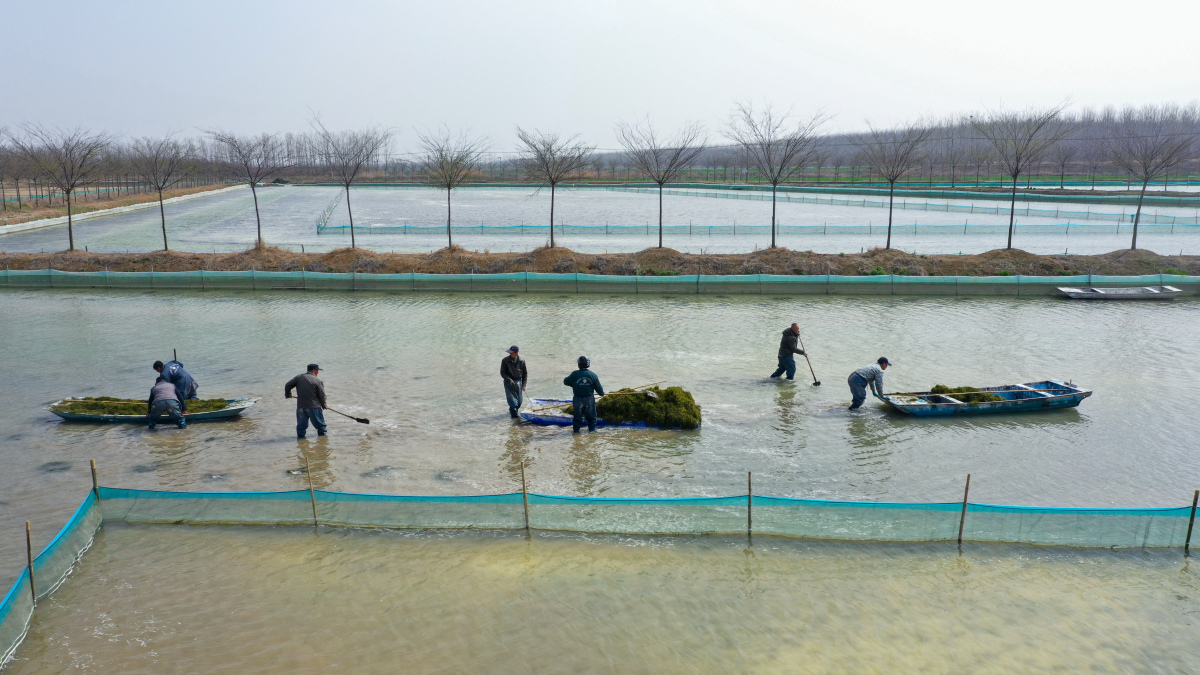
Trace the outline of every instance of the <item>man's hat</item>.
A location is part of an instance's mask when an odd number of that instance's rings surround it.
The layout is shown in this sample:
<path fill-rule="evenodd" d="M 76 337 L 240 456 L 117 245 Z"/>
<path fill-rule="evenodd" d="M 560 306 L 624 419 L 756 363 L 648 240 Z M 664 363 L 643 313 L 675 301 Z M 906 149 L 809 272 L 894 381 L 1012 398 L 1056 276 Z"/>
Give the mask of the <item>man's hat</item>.
<path fill-rule="evenodd" d="M 512 345 L 506 352 L 510 354 L 519 352 L 519 349 L 517 345 Z"/>
<path fill-rule="evenodd" d="M 320 370 L 319 364 L 311 363 L 307 365 L 307 370 L 310 371 L 316 370 Z"/>
<path fill-rule="evenodd" d="M 886 357 L 881 357 L 877 360 L 877 364 L 882 365 L 890 365 L 890 360 Z"/>

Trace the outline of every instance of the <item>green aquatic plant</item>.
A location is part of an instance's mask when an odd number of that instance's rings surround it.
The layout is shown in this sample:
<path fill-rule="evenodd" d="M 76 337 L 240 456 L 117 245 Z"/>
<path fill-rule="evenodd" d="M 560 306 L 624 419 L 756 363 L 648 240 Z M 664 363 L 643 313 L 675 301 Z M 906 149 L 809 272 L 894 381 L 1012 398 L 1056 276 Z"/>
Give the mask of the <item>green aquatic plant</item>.
<path fill-rule="evenodd" d="M 51 407 L 55 411 L 72 413 L 110 415 L 145 415 L 149 409 L 145 400 L 127 399 L 103 396 L 67 400 Z M 209 399 L 205 400 L 188 400 L 187 405 L 187 413 L 213 412 L 228 407 L 229 403 L 226 399 Z"/>
<path fill-rule="evenodd" d="M 1001 401 L 1006 400 L 1002 397 L 988 392 L 983 392 L 977 388 L 966 386 L 962 386 L 953 388 L 940 384 L 935 384 L 930 391 L 934 394 L 953 395 L 956 399 L 966 403 L 971 403 Z"/>
<path fill-rule="evenodd" d="M 670 428 L 695 429 L 701 425 L 701 410 L 690 393 L 678 386 L 663 388 L 658 387 L 637 391 L 627 388 L 612 392 L 597 401 L 597 417 L 609 424 L 618 424 L 624 422 L 643 422 L 649 426 Z M 563 412 L 568 415 L 573 415 L 573 406 L 567 405 Z"/>

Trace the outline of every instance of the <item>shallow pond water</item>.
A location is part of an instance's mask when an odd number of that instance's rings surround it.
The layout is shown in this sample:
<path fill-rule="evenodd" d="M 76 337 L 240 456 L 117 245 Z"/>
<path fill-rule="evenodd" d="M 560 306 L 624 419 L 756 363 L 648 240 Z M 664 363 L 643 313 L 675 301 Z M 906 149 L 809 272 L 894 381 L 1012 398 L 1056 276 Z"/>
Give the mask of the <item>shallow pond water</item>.
<path fill-rule="evenodd" d="M 298 528 L 147 526 L 104 527 L 68 582 L 38 608 L 37 621 L 6 672 L 37 673 L 83 670 L 131 673 L 188 672 L 591 672 L 618 673 L 705 672 L 1188 672 L 1200 646 L 1196 615 L 1200 593 L 1195 567 L 1176 552 L 1119 552 L 992 546 L 910 545 L 808 543 L 774 539 L 592 537 L 471 533 L 400 533 Z"/>

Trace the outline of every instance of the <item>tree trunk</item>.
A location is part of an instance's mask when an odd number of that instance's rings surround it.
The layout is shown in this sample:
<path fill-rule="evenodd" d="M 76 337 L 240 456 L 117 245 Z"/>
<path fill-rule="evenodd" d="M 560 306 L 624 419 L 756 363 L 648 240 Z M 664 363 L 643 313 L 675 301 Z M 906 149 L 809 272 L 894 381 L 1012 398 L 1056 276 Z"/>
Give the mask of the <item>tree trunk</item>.
<path fill-rule="evenodd" d="M 663 183 L 659 182 L 659 238 L 658 247 L 663 249 Z"/>
<path fill-rule="evenodd" d="M 1131 250 L 1137 250 L 1137 240 L 1138 228 L 1140 220 L 1140 214 L 1142 207 L 1143 201 L 1149 181 L 1148 177 L 1143 183 L 1140 193 L 1135 215 L 1132 239 Z"/>
<path fill-rule="evenodd" d="M 66 206 L 68 214 L 68 224 L 69 246 L 69 251 L 74 251 L 73 226 L 72 213 L 70 199 L 70 192 L 67 192 Z"/>
<path fill-rule="evenodd" d="M 346 187 L 346 195 L 347 207 L 350 225 L 351 243 L 351 247 L 352 249 L 356 248 L 356 244 L 350 197 L 350 186 L 347 182 Z"/>
<path fill-rule="evenodd" d="M 772 203 L 771 226 L 771 244 L 770 246 L 772 249 L 776 247 L 776 197 L 777 183 L 772 183 Z"/>
<path fill-rule="evenodd" d="M 259 206 L 257 201 L 256 188 L 255 182 L 251 182 L 250 185 L 251 188 L 255 206 L 257 227 L 257 248 L 263 248 L 263 242 L 261 230 L 261 218 L 259 212 Z"/>
<path fill-rule="evenodd" d="M 550 247 L 555 248 L 554 223 L 555 192 L 556 185 L 553 181 L 551 184 L 551 194 L 550 217 Z"/>
<path fill-rule="evenodd" d="M 158 193 L 160 209 L 161 227 L 163 236 L 164 250 L 165 251 L 169 250 L 165 220 L 165 212 L 163 204 L 163 200 L 162 189 L 158 189 Z"/>
<path fill-rule="evenodd" d="M 451 189 L 447 187 L 447 224 L 448 248 L 453 248 L 451 226 Z"/>
<path fill-rule="evenodd" d="M 890 189 L 889 190 L 889 205 L 887 238 L 885 248 L 885 250 L 889 250 L 890 246 L 892 227 L 894 192 L 895 178 L 889 182 Z"/>
<path fill-rule="evenodd" d="M 1017 189 L 1017 183 L 1018 175 L 1012 175 L 1013 182 L 1010 205 L 1010 220 L 1008 232 L 1008 236 L 1007 249 L 1012 249 L 1012 243 L 1014 227 L 1015 211 L 1015 197 Z"/>

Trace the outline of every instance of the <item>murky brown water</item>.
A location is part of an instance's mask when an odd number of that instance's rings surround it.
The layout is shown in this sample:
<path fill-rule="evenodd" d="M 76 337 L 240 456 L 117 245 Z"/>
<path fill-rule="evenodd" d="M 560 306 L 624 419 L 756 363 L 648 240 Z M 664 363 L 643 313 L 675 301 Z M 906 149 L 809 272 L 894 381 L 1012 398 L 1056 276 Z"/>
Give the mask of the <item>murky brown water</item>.
<path fill-rule="evenodd" d="M 42 606 L 10 672 L 330 672 L 494 673 L 833 672 L 1191 672 L 1200 649 L 1200 590 L 1195 568 L 1177 553 L 1088 552 L 1001 546 L 968 546 L 960 558 L 953 546 L 811 544 L 758 537 L 749 547 L 744 539 L 594 537 L 400 533 L 293 528 L 152 526 L 106 526 L 72 578 Z"/>

